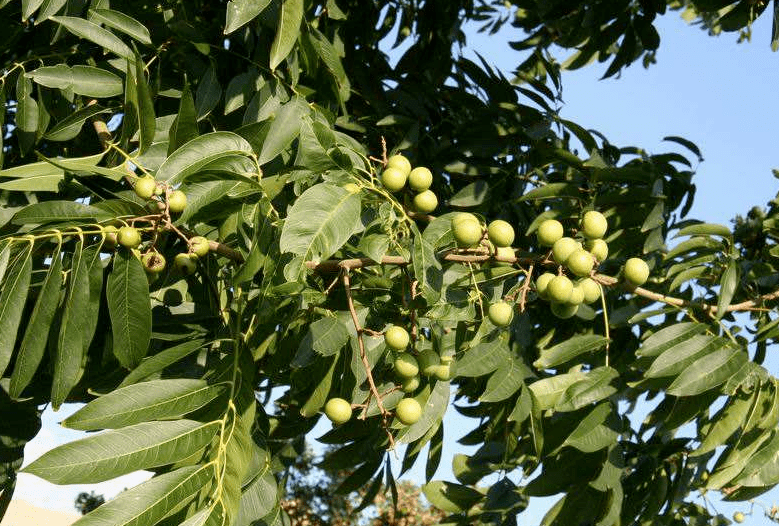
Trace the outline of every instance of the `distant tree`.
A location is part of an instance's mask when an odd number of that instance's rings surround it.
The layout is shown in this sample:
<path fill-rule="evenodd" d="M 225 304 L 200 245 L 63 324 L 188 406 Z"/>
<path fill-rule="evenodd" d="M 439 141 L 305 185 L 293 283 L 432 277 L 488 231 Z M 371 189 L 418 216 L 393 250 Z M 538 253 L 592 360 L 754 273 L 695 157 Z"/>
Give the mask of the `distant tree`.
<path fill-rule="evenodd" d="M 79 493 L 75 500 L 74 506 L 83 516 L 105 503 L 105 499 L 102 494 L 98 495 L 93 491 L 89 493 L 83 492 Z"/>

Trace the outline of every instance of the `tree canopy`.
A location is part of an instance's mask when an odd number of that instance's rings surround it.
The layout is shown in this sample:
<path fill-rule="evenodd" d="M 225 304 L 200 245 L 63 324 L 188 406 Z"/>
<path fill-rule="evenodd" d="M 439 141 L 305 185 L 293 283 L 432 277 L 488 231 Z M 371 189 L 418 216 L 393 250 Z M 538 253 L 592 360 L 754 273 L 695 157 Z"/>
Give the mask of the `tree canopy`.
<path fill-rule="evenodd" d="M 758 205 L 727 226 L 687 218 L 695 193 L 693 166 L 701 153 L 692 141 L 669 135 L 665 153 L 616 144 L 593 129 L 561 118 L 556 111 L 565 71 L 599 61 L 607 78 L 637 60 L 650 65 L 660 44 L 655 17 L 676 10 L 711 33 L 736 31 L 746 38 L 767 1 L 509 0 L 207 0 L 0 0 L 0 141 L 0 295 L 1 511 L 10 501 L 26 443 L 37 434 L 42 406 L 87 403 L 61 425 L 95 433 L 51 450 L 23 469 L 56 484 L 94 483 L 146 468 L 155 476 L 84 515 L 77 525 L 287 525 L 280 499 L 311 431 L 325 412 L 334 427 L 316 439 L 330 447 L 323 468 L 348 473 L 337 492 L 362 495 L 361 509 L 380 496 L 398 503 L 397 478 L 419 461 L 425 462 L 424 496 L 446 516 L 440 524 L 514 524 L 533 497 L 560 495 L 541 524 L 728 524 L 695 495 L 715 490 L 726 500 L 748 500 L 779 484 L 779 381 L 761 363 L 779 335 L 776 301 L 779 296 L 779 199 Z M 483 57 L 471 61 L 462 52 L 469 28 L 495 32 L 508 23 L 516 30 L 517 68 L 510 79 Z M 436 480 L 444 438 L 479 447 L 476 454 L 451 458 L 455 480 Z M 442 425 L 445 412 L 456 410 L 474 423 L 462 437 Z M 645 401 L 652 409 L 641 423 L 630 416 Z M 555 60 L 551 46 L 566 49 L 566 61 Z M 392 468 L 391 455 L 402 455 L 400 472 Z"/>

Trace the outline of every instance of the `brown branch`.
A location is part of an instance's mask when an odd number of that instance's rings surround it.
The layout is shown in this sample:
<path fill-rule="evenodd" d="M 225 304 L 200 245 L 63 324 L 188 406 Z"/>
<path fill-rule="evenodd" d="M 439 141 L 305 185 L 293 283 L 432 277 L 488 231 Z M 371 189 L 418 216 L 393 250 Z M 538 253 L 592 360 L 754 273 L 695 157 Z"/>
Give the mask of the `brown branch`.
<path fill-rule="evenodd" d="M 96 115 L 91 118 L 92 125 L 101 143 L 103 150 L 107 150 L 112 139 L 112 135 L 108 129 L 106 123 L 101 119 L 99 115 Z M 92 106 L 98 102 L 95 98 L 87 102 L 87 106 Z"/>
<path fill-rule="evenodd" d="M 209 241 L 209 245 L 210 251 L 214 252 L 220 255 L 228 258 L 239 264 L 244 262 L 244 259 L 241 253 L 217 241 Z"/>

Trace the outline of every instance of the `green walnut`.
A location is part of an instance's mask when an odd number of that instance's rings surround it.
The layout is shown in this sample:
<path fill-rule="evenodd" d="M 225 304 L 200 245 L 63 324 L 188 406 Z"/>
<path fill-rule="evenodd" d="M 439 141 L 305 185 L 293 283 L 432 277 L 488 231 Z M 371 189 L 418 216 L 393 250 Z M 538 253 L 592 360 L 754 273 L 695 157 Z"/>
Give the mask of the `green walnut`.
<path fill-rule="evenodd" d="M 426 376 L 433 376 L 435 373 L 435 367 L 440 364 L 440 358 L 438 354 L 431 349 L 424 349 L 418 354 L 417 359 L 421 373 Z"/>
<path fill-rule="evenodd" d="M 189 275 L 193 274 L 196 270 L 197 266 L 197 256 L 194 254 L 184 253 L 180 253 L 175 256 L 174 261 L 174 266 L 181 274 L 185 275 Z"/>
<path fill-rule="evenodd" d="M 548 219 L 542 222 L 539 226 L 537 232 L 537 237 L 538 241 L 541 246 L 549 247 L 553 246 L 556 241 L 563 237 L 564 230 L 563 229 L 563 225 L 557 220 Z"/>
<path fill-rule="evenodd" d="M 403 379 L 401 384 L 401 388 L 403 392 L 408 393 L 412 393 L 418 388 L 420 384 L 420 380 L 419 376 L 414 376 L 412 377 Z"/>
<path fill-rule="evenodd" d="M 415 377 L 419 374 L 419 365 L 415 357 L 408 353 L 403 352 L 397 355 L 393 363 L 394 370 L 398 376 L 405 379 Z"/>
<path fill-rule="evenodd" d="M 578 310 L 579 305 L 575 305 L 568 303 L 551 303 L 550 308 L 553 314 L 557 317 L 561 319 L 568 319 L 574 316 Z"/>
<path fill-rule="evenodd" d="M 511 304 L 502 301 L 500 302 L 492 303 L 488 309 L 488 317 L 493 324 L 499 327 L 504 327 L 509 326 L 513 318 L 513 308 Z"/>
<path fill-rule="evenodd" d="M 120 245 L 129 248 L 135 248 L 139 246 L 141 241 L 141 237 L 140 233 L 136 228 L 129 226 L 124 226 L 118 229 L 117 240 Z"/>
<path fill-rule="evenodd" d="M 427 214 L 432 212 L 438 207 L 438 200 L 436 194 L 430 190 L 424 190 L 417 194 L 413 199 L 414 208 L 419 212 Z"/>
<path fill-rule="evenodd" d="M 571 294 L 567 302 L 569 304 L 578 306 L 584 302 L 584 291 L 578 284 L 574 284 Z"/>
<path fill-rule="evenodd" d="M 134 190 L 136 194 L 139 197 L 143 199 L 150 199 L 155 193 L 157 187 L 155 179 L 149 176 L 145 176 L 137 179 L 135 183 Z"/>
<path fill-rule="evenodd" d="M 205 237 L 199 236 L 195 236 L 190 239 L 190 251 L 196 255 L 201 258 L 206 256 L 210 250 L 210 246 L 209 242 Z"/>
<path fill-rule="evenodd" d="M 435 367 L 434 375 L 438 380 L 443 381 L 449 381 L 453 376 L 453 363 L 442 363 Z"/>
<path fill-rule="evenodd" d="M 407 178 L 407 174 L 404 173 L 397 168 L 389 167 L 382 172 L 381 181 L 385 188 L 392 192 L 396 192 L 400 190 L 405 186 Z"/>
<path fill-rule="evenodd" d="M 452 227 L 454 238 L 458 245 L 468 247 L 475 245 L 482 239 L 483 233 L 481 224 L 475 216 L 468 214 L 468 217 L 457 216 L 452 221 Z"/>
<path fill-rule="evenodd" d="M 146 271 L 153 274 L 158 274 L 164 270 L 166 263 L 164 256 L 155 251 L 151 251 L 143 255 L 141 260 L 143 264 Z"/>
<path fill-rule="evenodd" d="M 546 290 L 549 300 L 556 303 L 567 303 L 570 299 L 573 289 L 573 284 L 569 278 L 565 276 L 555 276 L 549 283 Z"/>
<path fill-rule="evenodd" d="M 422 412 L 421 406 L 417 400 L 413 398 L 403 398 L 398 404 L 395 409 L 396 415 L 399 421 L 405 425 L 412 425 L 418 421 L 421 416 Z"/>
<path fill-rule="evenodd" d="M 427 190 L 432 184 L 433 180 L 433 176 L 430 170 L 425 167 L 415 167 L 408 175 L 408 184 L 411 189 L 417 192 L 421 192 Z"/>
<path fill-rule="evenodd" d="M 397 351 L 404 351 L 408 346 L 410 341 L 410 337 L 407 331 L 403 327 L 392 325 L 384 333 L 385 344 L 390 348 Z"/>
<path fill-rule="evenodd" d="M 583 216 L 581 224 L 581 233 L 586 237 L 591 239 L 602 238 L 605 234 L 607 230 L 607 221 L 604 215 L 597 211 L 588 211 Z"/>
<path fill-rule="evenodd" d="M 569 256 L 578 249 L 582 248 L 580 243 L 570 237 L 563 237 L 554 242 L 552 247 L 552 251 L 554 259 L 559 265 L 565 265 Z"/>
<path fill-rule="evenodd" d="M 324 411 L 328 419 L 335 425 L 340 425 L 350 420 L 352 416 L 352 411 L 351 404 L 343 398 L 331 398 L 325 405 Z"/>
<path fill-rule="evenodd" d="M 176 190 L 171 192 L 167 200 L 168 205 L 170 213 L 179 213 L 183 212 L 186 207 L 187 203 L 187 196 L 182 190 Z"/>
<path fill-rule="evenodd" d="M 649 268 L 646 262 L 639 258 L 634 257 L 627 260 L 624 266 L 624 277 L 632 286 L 640 286 L 647 282 L 649 274 Z"/>
<path fill-rule="evenodd" d="M 609 251 L 608 244 L 603 239 L 597 238 L 599 239 L 593 239 L 587 240 L 586 245 L 587 250 L 596 258 L 598 262 L 605 261 L 608 257 Z"/>
<path fill-rule="evenodd" d="M 566 260 L 566 265 L 571 272 L 577 276 L 582 277 L 589 276 L 593 269 L 595 263 L 594 256 L 589 252 L 583 249 L 576 249 L 570 254 Z"/>
<path fill-rule="evenodd" d="M 555 276 L 555 274 L 545 272 L 539 276 L 536 280 L 536 291 L 539 297 L 543 299 L 548 299 L 548 293 L 547 295 L 548 286 L 551 281 Z"/>
<path fill-rule="evenodd" d="M 598 300 L 601 292 L 600 287 L 593 279 L 589 278 L 585 278 L 580 280 L 578 284 L 579 288 L 581 288 L 584 294 L 584 303 L 590 304 Z"/>
<path fill-rule="evenodd" d="M 409 160 L 404 156 L 400 154 L 396 154 L 389 157 L 387 161 L 387 165 L 386 168 L 393 168 L 401 172 L 404 176 L 408 176 L 411 171 L 411 164 Z"/>
<path fill-rule="evenodd" d="M 511 224 L 503 220 L 495 220 L 490 223 L 488 227 L 488 239 L 497 247 L 509 247 L 513 242 L 515 238 L 515 231 Z"/>

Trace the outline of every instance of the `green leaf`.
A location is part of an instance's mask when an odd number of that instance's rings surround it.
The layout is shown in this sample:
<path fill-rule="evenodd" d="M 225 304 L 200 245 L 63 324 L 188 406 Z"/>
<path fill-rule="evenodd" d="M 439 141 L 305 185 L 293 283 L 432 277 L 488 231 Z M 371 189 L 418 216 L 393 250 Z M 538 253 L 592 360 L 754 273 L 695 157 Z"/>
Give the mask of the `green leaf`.
<path fill-rule="evenodd" d="M 306 402 L 300 410 L 300 414 L 305 418 L 309 418 L 317 414 L 324 405 L 327 400 L 330 393 L 336 365 L 338 361 L 338 356 L 331 358 L 331 363 L 329 367 Z"/>
<path fill-rule="evenodd" d="M 270 69 L 275 70 L 278 65 L 284 60 L 293 48 L 300 34 L 300 27 L 303 19 L 304 5 L 304 0 L 284 0 L 279 13 L 279 17 L 276 34 L 270 50 Z"/>
<path fill-rule="evenodd" d="M 530 391 L 536 400 L 536 406 L 541 411 L 554 407 L 560 398 L 569 386 L 585 378 L 586 374 L 580 371 L 576 371 L 568 373 L 560 374 L 538 380 L 528 385 Z"/>
<path fill-rule="evenodd" d="M 498 402 L 507 399 L 520 389 L 523 384 L 523 380 L 533 375 L 528 367 L 520 360 L 512 355 L 510 355 L 509 363 L 505 363 L 493 373 L 486 384 L 484 393 L 478 399 L 483 402 Z"/>
<path fill-rule="evenodd" d="M 667 350 L 657 357 L 645 374 L 646 378 L 656 378 L 676 376 L 684 370 L 695 361 L 704 356 L 726 345 L 721 338 L 706 334 L 701 335 L 696 335 L 686 340 L 680 342 Z"/>
<path fill-rule="evenodd" d="M 64 178 L 64 170 L 46 161 L 26 164 L 0 171 L 0 178 L 11 178 L 12 180 L 0 183 L 0 189 L 23 191 L 44 191 L 55 192 L 59 190 L 59 184 Z M 105 154 L 101 153 L 93 156 L 72 159 L 58 158 L 57 162 L 64 166 L 69 166 L 73 163 L 97 164 Z"/>
<path fill-rule="evenodd" d="M 178 419 L 204 406 L 225 391 L 226 384 L 209 385 L 205 380 L 191 379 L 163 379 L 139 383 L 116 389 L 90 402 L 61 423 L 64 427 L 88 431 L 104 429 L 114 429 L 149 421 Z"/>
<path fill-rule="evenodd" d="M 579 190 L 578 185 L 569 183 L 550 183 L 530 191 L 523 195 L 520 199 L 524 201 L 527 200 L 542 199 L 577 196 L 579 195 Z"/>
<path fill-rule="evenodd" d="M 719 296 L 717 305 L 716 318 L 720 319 L 727 313 L 727 309 L 730 304 L 739 282 L 740 276 L 740 268 L 737 260 L 731 259 L 721 277 L 720 284 Z"/>
<path fill-rule="evenodd" d="M 447 512 L 454 513 L 462 513 L 484 498 L 483 494 L 467 486 L 443 481 L 433 481 L 422 486 L 422 491 L 433 506 Z"/>
<path fill-rule="evenodd" d="M 771 438 L 762 445 L 749 460 L 740 474 L 733 481 L 735 484 L 750 487 L 764 487 L 767 489 L 779 483 L 779 432 L 773 430 Z"/>
<path fill-rule="evenodd" d="M 13 224 L 24 224 L 53 222 L 90 219 L 97 220 L 108 219 L 113 218 L 113 215 L 105 211 L 95 207 L 71 201 L 58 201 L 48 201 L 32 204 L 25 207 L 15 214 L 12 220 Z"/>
<path fill-rule="evenodd" d="M 95 105 L 91 105 L 81 109 L 69 115 L 64 119 L 60 121 L 53 127 L 46 132 L 43 138 L 54 141 L 68 141 L 74 138 L 79 134 L 84 123 L 89 119 L 97 115 L 104 113 L 110 113 L 112 110 Z"/>
<path fill-rule="evenodd" d="M 95 509 L 74 523 L 74 526 L 136 526 L 156 524 L 171 511 L 189 502 L 206 488 L 217 476 L 215 465 L 210 463 L 202 466 L 186 466 L 171 472 L 158 475 L 139 485 L 121 493 L 115 498 Z"/>
<path fill-rule="evenodd" d="M 434 303 L 440 299 L 443 282 L 443 268 L 435 253 L 435 246 L 424 236 L 419 231 L 416 225 L 412 223 L 412 231 L 414 235 L 412 259 L 412 263 L 416 279 L 419 281 L 422 295 L 428 303 Z"/>
<path fill-rule="evenodd" d="M 146 27 L 137 20 L 121 12 L 109 9 L 91 9 L 89 12 L 90 18 L 111 28 L 121 32 L 146 45 L 151 45 L 152 43 L 149 31 Z"/>
<path fill-rule="evenodd" d="M 343 324 L 338 318 L 332 317 L 326 317 L 315 321 L 309 326 L 309 330 L 312 337 L 312 348 L 322 356 L 330 356 L 338 353 L 348 341 L 349 334 Z"/>
<path fill-rule="evenodd" d="M 732 238 L 732 233 L 730 229 L 724 225 L 707 223 L 699 223 L 682 228 L 674 237 L 687 236 L 695 236 L 700 235 L 707 236 L 714 235 L 726 238 Z"/>
<path fill-rule="evenodd" d="M 34 22 L 36 26 L 42 22 L 47 20 L 53 15 L 60 11 L 60 10 L 67 2 L 67 0 L 44 0 Z"/>
<path fill-rule="evenodd" d="M 229 34 L 246 24 L 255 18 L 270 4 L 270 0 L 230 0 L 226 9 L 226 16 L 224 32 L 225 35 Z"/>
<path fill-rule="evenodd" d="M 341 55 L 333 44 L 319 31 L 314 26 L 308 28 L 310 32 L 310 43 L 328 70 L 334 78 L 338 91 L 339 98 L 342 103 L 349 99 L 351 87 L 349 79 L 344 69 L 340 56 Z"/>
<path fill-rule="evenodd" d="M 252 155 L 251 145 L 244 139 L 236 134 L 224 131 L 216 131 L 197 137 L 188 142 L 171 154 L 160 166 L 156 174 L 156 179 L 166 181 L 170 184 L 176 184 L 181 182 L 189 176 L 197 172 L 203 167 L 214 160 L 231 155 Z"/>
<path fill-rule="evenodd" d="M 570 446 L 579 450 L 585 453 L 591 453 L 605 448 L 615 444 L 619 433 L 605 425 L 606 421 L 612 413 L 612 406 L 608 403 L 601 403 L 591 410 L 587 416 L 582 419 L 570 435 L 568 436 L 560 447 Z"/>
<path fill-rule="evenodd" d="M 18 255 L 18 259 L 11 268 L 2 285 L 2 291 L 0 295 L 0 376 L 2 376 L 9 364 L 14 350 L 19 326 L 24 309 L 32 273 L 32 243 Z"/>
<path fill-rule="evenodd" d="M 698 456 L 703 455 L 715 449 L 719 446 L 724 444 L 739 428 L 743 426 L 749 414 L 749 408 L 759 393 L 756 389 L 752 395 L 747 395 L 743 393 L 730 397 L 726 406 L 713 417 L 713 425 L 706 431 L 705 435 L 701 437 L 700 446 L 690 454 L 693 456 Z"/>
<path fill-rule="evenodd" d="M 169 137 L 168 154 L 170 154 L 187 142 L 199 136 L 197 120 L 197 112 L 189 82 L 185 80 L 183 89 L 179 104 L 178 113 L 169 131 Z"/>
<path fill-rule="evenodd" d="M 138 382 L 151 375 L 158 372 L 182 359 L 192 353 L 202 348 L 206 343 L 200 339 L 194 339 L 166 349 L 150 357 L 145 358 L 135 369 L 128 374 L 119 386 L 120 388 Z"/>
<path fill-rule="evenodd" d="M 300 126 L 302 117 L 308 113 L 308 107 L 304 100 L 296 97 L 289 102 L 281 106 L 277 111 L 275 117 L 271 123 L 266 140 L 263 142 L 261 151 L 259 152 L 258 163 L 262 165 L 273 159 L 285 150 L 300 133 Z"/>
<path fill-rule="evenodd" d="M 145 77 L 143 60 L 139 56 L 135 56 L 135 70 L 134 75 L 128 74 L 127 79 L 127 90 L 135 90 L 135 96 L 131 99 L 134 103 L 135 118 L 138 125 L 139 135 L 139 146 L 138 153 L 142 154 L 147 151 L 153 141 L 155 133 L 155 120 L 154 103 L 152 99 L 151 93 Z M 133 63 L 128 60 L 127 69 L 128 73 L 132 70 Z"/>
<path fill-rule="evenodd" d="M 60 328 L 54 360 L 54 368 L 51 395 L 52 406 L 56 410 L 63 403 L 72 389 L 82 377 L 88 343 L 84 341 L 84 336 L 92 320 L 87 319 L 90 299 L 90 274 L 91 256 L 95 255 L 97 247 L 84 249 L 83 240 L 79 240 L 74 251 L 69 276 L 69 283 L 66 297 L 60 318 Z"/>
<path fill-rule="evenodd" d="M 32 312 L 16 359 L 16 363 L 10 380 L 9 393 L 12 398 L 18 398 L 32 379 L 43 357 L 49 335 L 51 325 L 54 318 L 59 301 L 63 278 L 61 270 L 62 266 L 62 259 L 60 255 L 60 246 L 59 245 L 52 255 L 52 261 Z"/>
<path fill-rule="evenodd" d="M 56 484 L 93 483 L 105 481 L 134 471 L 172 464 L 191 456 L 209 443 L 221 426 L 221 421 L 205 423 L 189 420 L 147 422 L 86 437 L 57 447 L 47 452 L 22 470 Z"/>
<path fill-rule="evenodd" d="M 699 253 L 705 253 L 713 251 L 724 251 L 725 245 L 721 242 L 706 236 L 697 236 L 680 243 L 673 248 L 664 256 L 667 261 L 681 255 L 690 252 Z"/>
<path fill-rule="evenodd" d="M 122 366 L 129 368 L 136 367 L 146 354 L 151 337 L 152 319 L 148 283 L 144 269 L 140 261 L 128 250 L 119 250 L 115 256 L 111 273 L 108 278 L 106 293 L 111 321 L 113 337 L 113 351 Z"/>
<path fill-rule="evenodd" d="M 40 6 L 43 0 L 22 0 L 22 19 L 25 20 L 29 19 L 33 14 Z"/>
<path fill-rule="evenodd" d="M 112 52 L 121 57 L 131 61 L 135 60 L 134 54 L 130 48 L 119 39 L 116 35 L 94 23 L 79 17 L 65 16 L 52 16 L 50 19 L 66 28 L 71 33 L 83 39 L 88 40 Z"/>
<path fill-rule="evenodd" d="M 668 136 L 663 138 L 664 141 L 674 142 L 683 146 L 689 150 L 693 153 L 698 157 L 699 161 L 702 161 L 703 159 L 701 152 L 697 146 L 692 142 L 688 140 L 681 137 L 675 136 Z"/>
<path fill-rule="evenodd" d="M 337 186 L 324 183 L 315 185 L 303 192 L 290 209 L 282 230 L 280 240 L 280 251 L 294 254 L 302 257 L 302 261 L 321 261 L 331 256 L 347 241 L 360 225 L 361 202 L 359 196 Z"/>
<path fill-rule="evenodd" d="M 58 65 L 41 67 L 26 74 L 30 78 L 38 84 L 51 88 L 59 89 L 90 97 L 102 98 L 113 97 L 123 93 L 123 87 L 121 78 L 110 71 L 91 66 L 77 65 L 70 67 L 64 64 L 56 64 Z"/>
<path fill-rule="evenodd" d="M 609 339 L 598 335 L 579 335 L 550 348 L 543 349 L 539 358 L 533 362 L 533 366 L 539 369 L 543 369 L 552 368 L 565 363 L 582 354 L 595 351 L 605 347 Z"/>
<path fill-rule="evenodd" d="M 706 325 L 694 322 L 685 322 L 671 325 L 653 334 L 646 339 L 636 353 L 640 357 L 656 357 L 667 350 L 697 334 L 705 332 L 707 328 Z"/>
<path fill-rule="evenodd" d="M 617 392 L 617 388 L 611 385 L 612 381 L 619 376 L 619 373 L 611 367 L 603 366 L 592 370 L 585 374 L 583 378 L 569 386 L 556 402 L 555 409 L 559 411 L 573 411 L 585 407 L 594 402 L 598 402 Z"/>
<path fill-rule="evenodd" d="M 498 337 L 490 341 L 482 342 L 466 351 L 463 357 L 457 361 L 456 370 L 457 376 L 468 377 L 477 377 L 489 374 L 501 367 L 509 358 L 508 342 L 502 338 Z"/>
<path fill-rule="evenodd" d="M 200 81 L 197 88 L 195 100 L 196 100 L 197 116 L 198 121 L 204 119 L 216 106 L 219 102 L 222 92 L 221 85 L 219 84 L 215 69 L 212 64 L 206 71 L 203 77 Z"/>
<path fill-rule="evenodd" d="M 681 373 L 667 389 L 668 394 L 675 396 L 693 396 L 718 386 L 724 383 L 741 368 L 748 359 L 746 352 L 727 346 L 699 359 L 694 362 Z"/>

